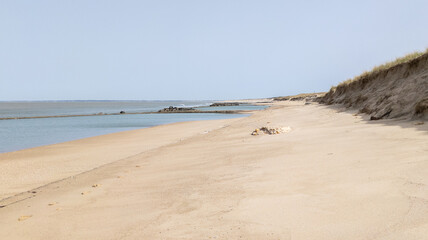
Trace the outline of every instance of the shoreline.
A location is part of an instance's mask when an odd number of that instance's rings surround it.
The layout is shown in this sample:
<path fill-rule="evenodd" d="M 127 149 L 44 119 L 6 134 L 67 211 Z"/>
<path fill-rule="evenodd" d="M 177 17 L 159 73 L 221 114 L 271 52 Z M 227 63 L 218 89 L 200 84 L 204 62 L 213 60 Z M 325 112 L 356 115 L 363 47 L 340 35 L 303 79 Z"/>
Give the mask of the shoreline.
<path fill-rule="evenodd" d="M 0 193 L 0 206 L 4 206 L 3 201 L 29 192 L 40 187 L 74 176 L 98 167 L 105 164 L 140 153 L 139 147 L 143 147 L 145 151 L 151 150 L 151 144 L 157 147 L 181 141 L 189 135 L 200 134 L 201 128 L 205 129 L 213 125 L 217 125 L 226 122 L 236 120 L 241 118 L 231 118 L 233 119 L 210 120 L 188 121 L 157 125 L 152 127 L 122 131 L 74 140 L 8 152 L 0 153 L 0 174 L 0 189 L 4 191 Z M 19 168 L 25 166 L 30 173 L 34 170 L 28 169 L 28 165 L 34 165 L 31 160 L 42 161 L 46 159 L 39 158 L 46 155 L 54 157 L 59 156 L 64 159 L 78 169 L 72 175 L 64 173 L 57 177 L 46 176 L 50 180 L 46 180 L 41 183 L 32 184 L 30 188 L 23 188 L 19 187 L 20 191 L 16 191 L 12 194 L 5 194 L 5 190 L 9 188 L 10 184 L 5 184 L 7 178 L 11 179 L 11 177 L 5 177 L 5 173 L 10 173 L 7 168 L 15 169 L 15 173 L 22 172 Z M 79 167 L 74 161 L 78 160 L 82 161 L 83 158 L 90 157 L 91 153 L 86 156 L 82 156 L 74 151 L 68 151 L 69 147 L 89 150 L 97 158 L 107 157 L 107 160 L 102 160 L 101 165 L 95 164 L 89 164 L 88 167 Z M 168 139 L 170 134 L 166 134 L 166 130 L 171 128 L 175 129 L 178 125 L 187 128 L 192 128 L 192 124 L 197 124 L 201 127 L 196 127 L 194 131 L 186 134 L 178 135 L 171 139 Z M 154 141 L 155 143 L 148 142 L 148 144 L 143 146 L 139 143 L 134 143 L 130 140 L 126 141 L 126 148 L 128 152 L 123 151 L 119 154 L 108 156 L 114 149 L 118 150 L 123 147 L 124 143 L 122 141 L 126 138 L 144 139 L 146 141 Z M 138 136 L 147 132 L 150 135 L 154 135 L 156 131 L 162 131 L 163 135 L 160 140 L 154 139 L 150 136 Z M 53 169 L 60 167 L 64 163 L 52 158 L 52 163 L 59 166 L 53 166 Z M 122 142 L 121 147 L 113 147 L 117 142 Z M 98 151 L 100 148 L 108 151 L 104 153 Z M 11 161 L 4 168 L 5 161 Z M 40 178 L 34 174 L 33 178 Z M 25 164 L 18 162 L 24 160 Z M 19 166 L 11 166 L 16 163 Z M 44 169 L 34 169 L 38 171 Z M 27 181 L 22 184 L 27 185 Z M 97 148 L 95 152 L 93 148 Z"/>
<path fill-rule="evenodd" d="M 243 116 L 237 118 L 208 120 L 186 121 L 181 121 L 172 123 L 164 124 L 143 128 L 128 130 L 82 138 L 74 140 L 27 148 L 6 152 L 0 152 L 0 167 L 3 160 L 15 157 L 12 155 L 17 155 L 21 158 L 21 153 L 29 152 L 31 155 L 44 154 L 44 150 L 53 148 L 54 149 L 63 145 L 73 145 L 74 143 L 87 142 L 91 142 L 91 140 L 102 139 L 123 135 L 131 134 L 146 130 L 147 129 L 154 129 L 161 127 L 169 128 L 171 126 L 182 124 L 186 125 L 185 123 L 191 124 L 195 123 L 203 126 L 202 122 L 209 122 L 233 120 L 250 116 Z M 262 111 L 266 109 L 260 110 L 244 110 L 198 111 L 186 111 L 164 112 L 151 112 L 129 113 L 120 113 L 102 114 L 74 115 L 39 116 L 35 117 L 7 118 L 0 118 L 0 120 L 28 119 L 49 118 L 76 117 L 93 116 L 116 115 L 152 114 L 177 114 L 181 113 L 192 114 L 204 113 L 217 114 L 237 114 L 241 115 L 248 114 L 253 114 L 258 111 Z M 2 197 L 4 193 L 0 192 L 0 208 L 4 207 L 9 204 L 4 204 L 4 202 L 8 202 L 12 198 L 12 202 L 16 202 L 15 197 L 19 198 L 21 200 L 19 196 L 24 195 L 22 196 L 30 195 L 33 190 L 64 180 L 74 176 L 66 176 L 65 178 L 57 179 L 50 182 L 45 182 L 41 185 L 33 189 L 26 189 L 13 195 Z M 78 175 L 91 170 L 87 168 L 84 172 L 75 172 Z M 0 190 L 1 188 L 2 177 L 0 173 Z M 267 110 L 270 106 L 268 104 Z M 181 136 L 179 141 L 182 140 Z M 33 156 L 29 157 L 33 159 Z"/>
<path fill-rule="evenodd" d="M 128 115 L 149 114 L 164 114 L 185 113 L 189 113 L 187 114 L 196 113 L 204 113 L 225 114 L 245 114 L 250 113 L 253 111 L 241 110 L 228 110 L 220 111 L 222 110 L 218 111 L 185 111 L 163 112 L 147 112 L 125 113 L 114 113 L 92 114 L 86 114 L 66 115 L 62 115 L 40 116 L 18 117 L 12 117 L 0 118 L 0 120 L 10 120 L 29 119 L 50 118 L 55 118 L 74 117 L 80 117 L 95 116 L 99 116 L 120 115 Z"/>
<path fill-rule="evenodd" d="M 0 117 L 0 120 L 11 120 L 28 119 L 51 118 L 79 117 L 96 116 L 126 115 L 152 114 L 162 114 L 185 113 L 203 113 L 226 114 L 247 114 L 258 110 L 201 110 L 197 109 L 199 108 L 230 106 L 226 104 L 232 103 L 237 105 L 229 105 L 231 106 L 248 105 L 256 106 L 259 105 L 265 105 L 269 106 L 271 102 L 261 102 L 257 99 L 252 100 L 243 100 L 227 101 L 215 102 L 212 104 L 207 106 L 189 107 L 183 107 L 179 110 L 169 111 L 164 110 L 169 108 L 161 109 L 157 111 L 133 112 L 127 112 L 123 111 L 114 113 L 101 113 L 81 114 L 47 115 L 35 116 L 13 117 Z M 265 100 L 264 98 L 260 100 Z"/>
<path fill-rule="evenodd" d="M 237 118 L 249 114 L 257 110 L 248 109 L 244 106 L 242 110 L 207 109 L 206 111 L 185 108 L 169 112 L 160 110 L 155 112 L 132 112 L 122 113 L 88 114 L 66 115 L 17 117 L 0 118 L 0 120 L 35 120 L 28 123 L 19 121 L 5 122 L 2 128 L 5 132 L 0 149 L 0 153 L 4 153 L 69 141 L 121 131 L 150 127 L 171 122 L 188 121 L 192 121 L 206 119 Z M 38 126 L 40 130 L 35 129 L 34 134 L 31 125 Z M 39 121 L 36 119 L 54 119 L 51 121 Z M 56 127 L 57 131 L 49 131 L 52 127 Z M 24 133 L 30 133 L 29 136 L 24 139 Z M 99 122 L 101 126 L 109 126 L 107 127 L 95 127 Z M 15 125 L 17 129 L 17 133 L 13 134 Z M 72 126 L 77 125 L 72 129 L 66 126 L 68 125 Z M 171 114 L 169 115 L 159 115 L 161 114 Z M 95 118 L 84 118 L 86 117 L 93 117 Z M 11 140 L 5 140 L 10 137 Z M 107 118 L 111 116 L 115 118 Z M 52 126 L 49 122 L 53 122 Z M 78 125 L 80 121 L 82 124 Z"/>
<path fill-rule="evenodd" d="M 0 238 L 17 239 L 45 239 L 49 238 L 98 239 L 112 238 L 117 239 L 203 239 L 212 236 L 221 239 L 286 239 L 291 236 L 295 239 L 354 239 L 365 238 L 388 239 L 394 236 L 405 239 L 420 239 L 428 234 L 428 207 L 425 187 L 428 183 L 428 164 L 426 144 L 428 128 L 426 124 L 416 126 L 412 121 L 390 120 L 370 122 L 367 115 L 337 107 L 299 102 L 276 102 L 270 107 L 243 118 L 176 123 L 98 136 L 64 143 L 0 154 L 0 199 Z M 254 129 L 264 127 L 289 127 L 290 131 L 272 135 L 251 135 Z"/>

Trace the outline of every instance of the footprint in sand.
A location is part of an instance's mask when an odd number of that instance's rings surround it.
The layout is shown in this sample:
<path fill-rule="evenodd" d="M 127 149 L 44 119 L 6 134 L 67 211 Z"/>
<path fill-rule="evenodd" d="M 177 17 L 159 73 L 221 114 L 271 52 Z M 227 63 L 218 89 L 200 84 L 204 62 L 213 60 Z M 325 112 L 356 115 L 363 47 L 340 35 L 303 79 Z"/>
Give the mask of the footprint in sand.
<path fill-rule="evenodd" d="M 52 206 L 58 204 L 58 202 L 51 202 L 53 203 L 49 203 L 48 206 Z"/>
<path fill-rule="evenodd" d="M 23 216 L 20 216 L 18 219 L 18 221 L 23 221 L 27 219 L 32 217 L 32 215 L 27 215 Z"/>

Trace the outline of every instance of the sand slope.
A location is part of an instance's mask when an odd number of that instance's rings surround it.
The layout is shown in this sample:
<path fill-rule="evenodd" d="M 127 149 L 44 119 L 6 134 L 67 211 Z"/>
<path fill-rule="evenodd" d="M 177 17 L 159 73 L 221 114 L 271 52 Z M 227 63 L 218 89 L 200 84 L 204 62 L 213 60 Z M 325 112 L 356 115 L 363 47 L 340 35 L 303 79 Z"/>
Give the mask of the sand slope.
<path fill-rule="evenodd" d="M 89 140 L 69 143 L 70 149 L 60 151 L 67 156 L 77 151 L 71 158 L 81 163 L 94 158 L 101 164 L 100 156 L 108 156 L 119 151 L 134 153 L 111 156 L 110 163 L 71 178 L 48 185 L 37 190 L 33 197 L 0 208 L 0 239 L 330 239 L 428 239 L 428 126 L 390 120 L 368 122 L 366 118 L 318 104 L 304 105 L 300 102 L 290 103 L 279 102 L 271 108 L 241 119 L 176 124 L 118 134 L 112 149 L 96 147 L 87 159 L 83 160 Z M 267 125 L 274 127 L 290 126 L 292 130 L 284 134 L 251 136 L 252 130 Z M 12 174 L 3 171 L 4 179 L 20 179 L 24 175 L 17 171 Z M 62 145 L 57 145 L 45 150 L 54 154 L 46 159 L 54 158 Z M 31 162 L 33 157 L 43 162 L 39 155 L 28 153 L 25 161 Z M 96 142 L 107 144 L 110 135 L 98 137 Z M 10 157 L 2 155 L 0 166 Z M 140 146 L 129 147 L 134 141 L 141 142 Z M 187 134 L 187 138 L 176 141 L 183 134 Z M 158 139 L 158 145 L 151 143 L 153 139 Z M 143 143 L 152 145 L 144 150 Z M 61 166 L 61 161 L 56 161 L 56 167 Z M 11 189 L 26 189 L 23 187 L 11 187 Z M 28 179 L 30 187 L 34 179 Z M 133 135 L 133 141 L 126 140 Z M 163 131 L 159 136 L 157 129 Z"/>
<path fill-rule="evenodd" d="M 323 97 L 319 99 L 321 103 L 334 104 L 343 104 L 348 107 L 359 109 L 361 112 L 369 114 L 375 119 L 394 118 L 420 118 L 428 120 L 428 53 L 421 56 L 408 62 L 403 63 L 393 67 L 370 74 L 350 83 L 343 83 L 332 89 Z"/>

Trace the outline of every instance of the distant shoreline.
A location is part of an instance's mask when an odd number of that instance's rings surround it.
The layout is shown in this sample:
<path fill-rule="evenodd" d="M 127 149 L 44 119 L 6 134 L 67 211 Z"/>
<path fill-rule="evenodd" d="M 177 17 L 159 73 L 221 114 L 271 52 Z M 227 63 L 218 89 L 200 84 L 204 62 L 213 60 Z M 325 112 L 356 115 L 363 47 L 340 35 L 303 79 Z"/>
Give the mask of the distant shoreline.
<path fill-rule="evenodd" d="M 194 107 L 175 107 L 164 108 L 160 110 L 156 111 L 134 112 L 127 112 L 123 111 L 111 113 L 105 113 L 101 112 L 97 113 L 79 114 L 68 114 L 50 115 L 28 116 L 18 117 L 20 116 L 12 117 L 0 117 L 0 120 L 12 120 L 29 119 L 52 118 L 80 117 L 95 116 L 123 115 L 138 114 L 160 114 L 183 113 L 201 113 L 224 114 L 243 114 L 250 113 L 252 110 L 200 110 L 197 108 L 206 107 L 217 107 L 230 106 L 247 105 L 249 102 L 236 101 L 232 102 L 231 100 L 226 102 L 220 102 L 212 103 L 211 105 Z M 169 108 L 174 108 L 170 110 Z"/>
<path fill-rule="evenodd" d="M 12 117 L 0 118 L 0 120 L 9 120 L 28 119 L 51 118 L 55 118 L 76 117 L 96 116 L 117 115 L 121 115 L 142 114 L 164 114 L 185 113 L 205 113 L 226 114 L 243 114 L 251 112 L 252 111 L 240 110 L 231 110 L 205 111 L 201 111 L 198 110 L 194 111 L 185 111 L 163 112 L 144 112 L 122 113 L 114 113 L 92 114 L 87 114 L 65 115 L 59 115 L 43 116 L 39 116 L 17 117 Z"/>

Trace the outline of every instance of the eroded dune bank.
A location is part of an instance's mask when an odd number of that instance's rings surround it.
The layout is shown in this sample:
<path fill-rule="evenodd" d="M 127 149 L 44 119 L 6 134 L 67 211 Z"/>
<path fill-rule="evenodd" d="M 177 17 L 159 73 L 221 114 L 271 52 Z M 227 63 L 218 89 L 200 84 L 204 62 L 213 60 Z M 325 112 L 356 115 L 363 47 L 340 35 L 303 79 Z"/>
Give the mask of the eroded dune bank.
<path fill-rule="evenodd" d="M 320 102 L 330 104 L 340 104 L 357 109 L 363 113 L 370 114 L 372 120 L 391 118 L 416 119 L 416 118 L 428 120 L 428 51 L 418 57 L 393 66 L 379 69 L 376 68 L 370 72 L 366 72 L 352 80 L 344 82 L 333 88 L 323 97 L 319 99 Z"/>

